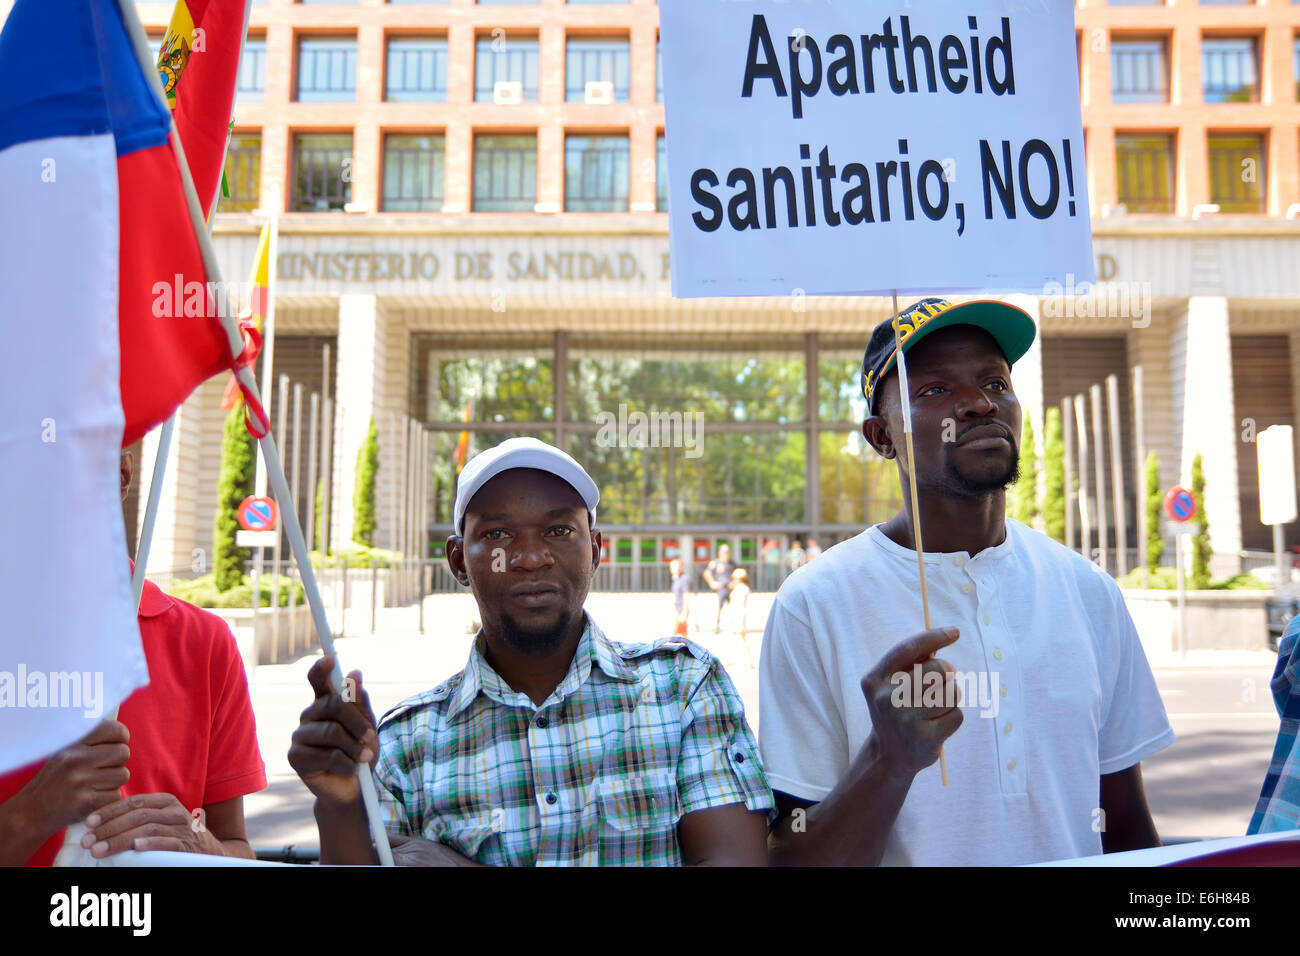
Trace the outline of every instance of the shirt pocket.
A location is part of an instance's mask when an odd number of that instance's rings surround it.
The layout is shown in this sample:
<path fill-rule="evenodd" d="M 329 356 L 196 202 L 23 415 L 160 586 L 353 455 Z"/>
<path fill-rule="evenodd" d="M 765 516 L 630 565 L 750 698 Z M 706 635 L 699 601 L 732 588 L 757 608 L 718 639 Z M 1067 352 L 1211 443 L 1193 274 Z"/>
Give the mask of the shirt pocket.
<path fill-rule="evenodd" d="M 675 828 L 682 815 L 682 811 L 675 770 L 669 769 L 631 774 L 610 775 L 596 779 L 596 802 L 602 823 L 613 830 L 623 833 L 662 831 Z"/>

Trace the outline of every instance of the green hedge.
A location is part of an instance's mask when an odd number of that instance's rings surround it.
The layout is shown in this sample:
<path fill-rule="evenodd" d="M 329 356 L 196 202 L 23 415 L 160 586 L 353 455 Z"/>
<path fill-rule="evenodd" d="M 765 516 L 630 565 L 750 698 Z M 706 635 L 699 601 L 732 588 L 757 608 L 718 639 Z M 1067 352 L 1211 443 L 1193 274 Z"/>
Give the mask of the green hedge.
<path fill-rule="evenodd" d="M 1195 588 L 1189 575 L 1186 587 L 1190 590 L 1268 590 L 1268 586 L 1253 574 L 1243 573 L 1224 579 L 1213 581 L 1203 588 Z M 1176 569 L 1165 566 L 1148 572 L 1150 590 L 1173 590 L 1177 588 Z M 1142 589 L 1142 569 L 1136 569 L 1116 580 L 1122 589 Z"/>
<path fill-rule="evenodd" d="M 312 551 L 310 557 L 313 568 L 341 568 L 345 560 L 348 568 L 369 568 L 373 567 L 388 568 L 396 565 L 404 556 L 398 551 L 354 545 L 325 556 L 319 551 Z"/>
<path fill-rule="evenodd" d="M 168 594 L 201 607 L 223 609 L 250 608 L 252 604 L 252 586 L 250 578 L 246 575 L 242 576 L 241 583 L 225 591 L 218 590 L 212 573 L 198 578 L 173 582 L 166 590 Z M 260 580 L 261 607 L 271 607 L 271 574 L 264 574 Z M 282 576 L 279 583 L 280 606 L 288 606 L 290 581 Z M 300 605 L 305 603 L 303 588 L 295 580 L 292 584 L 296 603 Z"/>

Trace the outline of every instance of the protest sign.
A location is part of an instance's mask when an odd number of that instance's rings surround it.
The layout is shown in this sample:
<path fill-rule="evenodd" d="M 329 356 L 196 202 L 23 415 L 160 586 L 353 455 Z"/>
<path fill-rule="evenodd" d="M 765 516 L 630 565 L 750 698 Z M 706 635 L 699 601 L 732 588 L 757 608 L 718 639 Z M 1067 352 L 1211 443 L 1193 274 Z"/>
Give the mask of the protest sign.
<path fill-rule="evenodd" d="M 672 292 L 677 297 L 763 295 L 1041 291 L 1048 282 L 1091 281 L 1093 269 L 1073 9 L 1066 3 L 1037 0 L 933 0 L 929 2 L 661 0 L 661 31 L 666 111 Z"/>

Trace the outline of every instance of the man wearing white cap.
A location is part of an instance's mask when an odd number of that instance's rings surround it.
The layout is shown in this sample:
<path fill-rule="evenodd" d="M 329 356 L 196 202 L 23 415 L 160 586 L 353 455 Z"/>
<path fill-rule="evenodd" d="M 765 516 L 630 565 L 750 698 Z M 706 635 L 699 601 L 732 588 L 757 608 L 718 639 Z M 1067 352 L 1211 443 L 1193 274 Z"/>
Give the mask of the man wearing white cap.
<path fill-rule="evenodd" d="M 414 865 L 762 865 L 766 859 L 766 814 L 774 805 L 738 693 L 718 662 L 697 645 L 670 639 L 639 645 L 616 645 L 582 609 L 600 557 L 601 534 L 594 525 L 600 491 L 581 465 L 561 450 L 531 438 L 515 438 L 475 456 L 460 475 L 446 556 L 454 574 L 475 596 L 482 624 L 465 669 L 443 684 L 404 702 L 384 716 L 377 731 L 357 673 L 355 701 L 346 703 L 328 689 L 332 658 L 322 658 L 308 676 L 318 697 L 303 714 L 288 758 L 315 796 L 323 863 L 376 863 L 362 813 L 356 770 L 359 761 L 372 762 L 396 862 Z"/>

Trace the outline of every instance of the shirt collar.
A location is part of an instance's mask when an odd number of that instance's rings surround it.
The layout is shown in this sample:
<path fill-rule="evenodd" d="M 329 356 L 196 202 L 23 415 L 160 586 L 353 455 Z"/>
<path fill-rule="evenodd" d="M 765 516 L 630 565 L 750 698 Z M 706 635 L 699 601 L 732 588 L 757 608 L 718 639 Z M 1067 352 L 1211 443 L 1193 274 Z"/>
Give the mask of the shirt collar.
<path fill-rule="evenodd" d="M 146 578 L 144 582 L 138 609 L 138 617 L 149 618 L 158 616 L 168 611 L 175 604 L 175 599 L 163 593 L 158 586 Z M 135 563 L 129 560 L 132 577 L 134 574 Z"/>
<path fill-rule="evenodd" d="M 987 562 L 1000 559 L 1011 553 L 1013 530 L 1011 520 L 1005 520 L 1004 525 L 1005 531 L 1003 540 L 999 544 L 984 549 L 973 556 L 968 552 L 940 552 L 926 551 L 923 556 L 926 564 L 944 564 L 960 557 L 964 562 L 970 561 Z M 916 552 L 895 542 L 881 530 L 882 524 L 875 524 L 869 530 L 874 540 L 887 552 L 896 557 L 902 558 L 912 563 L 916 563 Z"/>
<path fill-rule="evenodd" d="M 577 691 L 586 681 L 590 675 L 593 663 L 609 678 L 622 681 L 637 681 L 638 674 L 624 659 L 590 616 L 584 612 L 584 629 L 567 673 L 552 693 L 550 699 L 563 700 Z M 482 692 L 501 703 L 519 695 L 488 664 L 482 650 L 483 637 L 481 629 L 473 642 L 461 682 L 447 714 L 447 719 L 452 720 L 471 705 Z"/>

